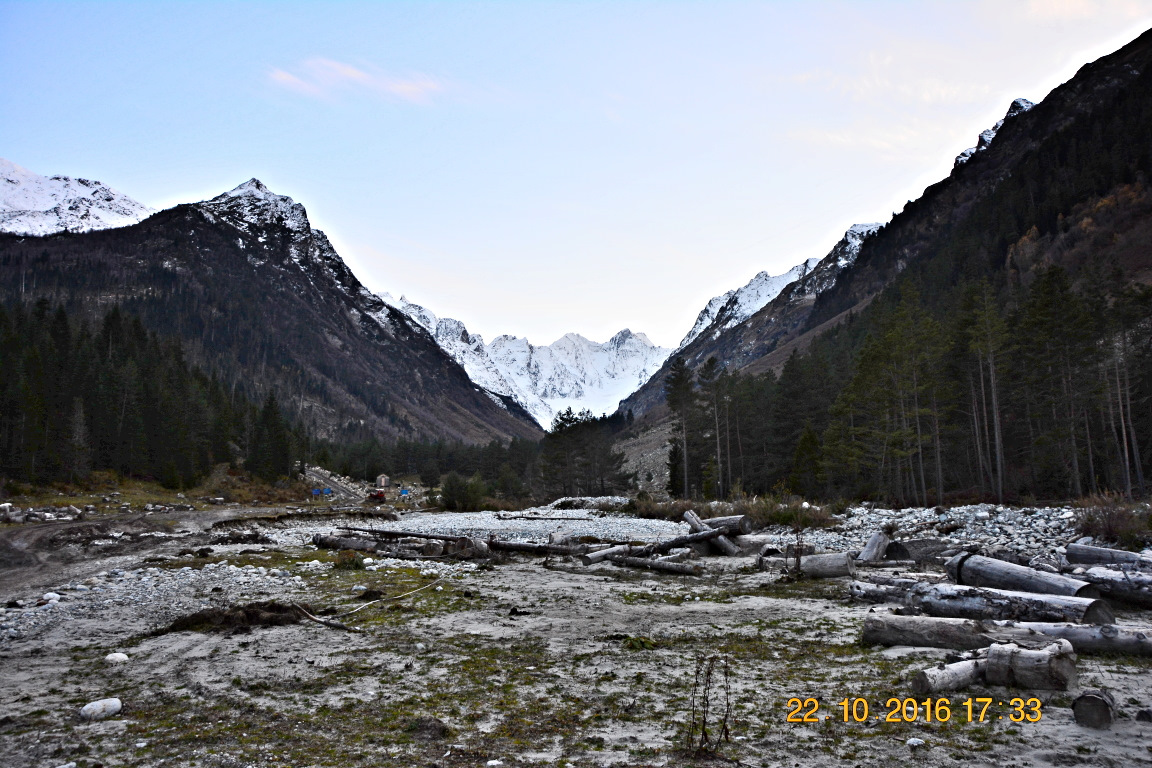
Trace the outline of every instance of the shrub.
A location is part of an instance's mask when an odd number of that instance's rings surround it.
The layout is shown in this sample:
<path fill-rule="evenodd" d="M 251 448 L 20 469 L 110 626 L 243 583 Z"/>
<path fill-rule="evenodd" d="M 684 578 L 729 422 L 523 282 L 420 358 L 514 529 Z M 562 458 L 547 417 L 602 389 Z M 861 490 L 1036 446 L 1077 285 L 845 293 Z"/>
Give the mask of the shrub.
<path fill-rule="evenodd" d="M 337 553 L 334 568 L 344 570 L 361 570 L 365 568 L 363 555 L 353 550 L 342 550 Z"/>
<path fill-rule="evenodd" d="M 1146 506 L 1140 507 L 1125 502 L 1117 497 L 1109 495 L 1097 495 L 1080 500 L 1076 505 L 1081 507 L 1077 520 L 1077 530 L 1083 536 L 1091 536 L 1101 542 L 1116 545 L 1130 549 L 1138 549 L 1149 545 L 1152 541 L 1152 516 Z"/>
<path fill-rule="evenodd" d="M 443 509 L 454 511 L 476 511 L 481 508 L 484 497 L 488 495 L 488 488 L 478 474 L 467 480 L 455 472 L 451 472 L 445 477 L 441 487 L 440 504 Z"/>

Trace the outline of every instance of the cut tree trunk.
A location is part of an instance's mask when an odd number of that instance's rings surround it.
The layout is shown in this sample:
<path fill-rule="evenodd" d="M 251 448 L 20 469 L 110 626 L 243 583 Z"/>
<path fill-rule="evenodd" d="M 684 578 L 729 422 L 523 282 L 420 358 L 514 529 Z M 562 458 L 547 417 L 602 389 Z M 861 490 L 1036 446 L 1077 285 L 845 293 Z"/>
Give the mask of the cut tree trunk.
<path fill-rule="evenodd" d="M 1100 592 L 1090 583 L 1057 574 L 1044 572 L 996 559 L 961 552 L 946 563 L 945 569 L 949 576 L 956 584 L 979 587 L 987 587 L 1024 592 L 1095 598 L 1100 597 Z"/>
<path fill-rule="evenodd" d="M 1075 686 L 1077 681 L 1076 656 L 1070 642 L 1062 638 L 1041 649 L 1022 648 L 1014 643 L 996 644 L 989 647 L 986 666 L 984 670 L 986 681 L 990 684 L 1040 690 L 1069 690 Z"/>
<path fill-rule="evenodd" d="M 855 575 L 855 561 L 848 552 L 811 555 L 801 557 L 799 567 L 800 573 L 809 578 L 825 578 Z"/>
<path fill-rule="evenodd" d="M 583 565 L 591 565 L 608 559 L 614 556 L 627 556 L 632 549 L 630 545 L 625 544 L 589 553 L 584 555 L 580 558 Z"/>
<path fill-rule="evenodd" d="M 689 510 L 684 513 L 683 518 L 690 526 L 694 532 L 700 533 L 712 530 L 719 530 L 722 534 L 710 540 L 711 545 L 717 548 L 724 554 L 730 556 L 735 556 L 740 554 L 740 548 L 725 535 L 723 535 L 728 529 L 727 527 L 715 528 L 706 525 L 693 511 Z"/>
<path fill-rule="evenodd" d="M 914 560 L 891 560 L 869 561 L 863 561 L 857 558 L 855 563 L 857 568 L 878 569 L 912 569 L 917 567 L 918 563 Z M 917 574 L 920 576 L 925 574 Z"/>
<path fill-rule="evenodd" d="M 492 539 L 488 541 L 489 548 L 495 550 L 521 552 L 542 555 L 567 555 L 572 556 L 585 554 L 588 550 L 587 545 L 562 545 L 535 543 L 515 542 Z"/>
<path fill-rule="evenodd" d="M 711 528 L 726 528 L 728 535 L 746 535 L 752 533 L 752 524 L 750 518 L 746 515 L 733 515 L 730 516 L 702 519 L 703 524 Z"/>
<path fill-rule="evenodd" d="M 1113 624 L 1115 618 L 1109 605 L 1103 600 L 1068 596 L 1039 594 L 947 584 L 933 584 L 908 580 L 911 585 L 883 585 L 854 581 L 850 586 L 850 593 L 853 597 L 874 602 L 902 602 L 907 607 L 917 609 L 930 616 L 975 619 L 991 619 L 1029 621 L 1072 622 L 1090 624 Z"/>
<path fill-rule="evenodd" d="M 1093 689 L 1089 689 L 1084 691 L 1073 700 L 1072 707 L 1076 723 L 1084 727 L 1106 730 L 1110 729 L 1116 718 L 1116 705 L 1113 697 L 1109 692 Z"/>
<path fill-rule="evenodd" d="M 1060 638 L 1069 641 L 1076 653 L 1152 656 L 1152 627 L 1148 629 L 1064 623 L 999 621 L 921 616 L 904 616 L 873 612 L 865 617 L 862 638 L 865 645 L 932 647 L 967 650 L 985 647 L 995 643 L 1012 642 L 1022 647 L 1041 648 Z"/>
<path fill-rule="evenodd" d="M 609 559 L 614 564 L 620 566 L 686 575 L 702 575 L 703 567 L 698 564 L 682 563 L 623 556 L 614 556 Z"/>
<path fill-rule="evenodd" d="M 960 690 L 969 687 L 979 681 L 986 661 L 982 659 L 962 661 L 946 665 L 942 664 L 919 672 L 914 677 L 912 681 L 912 689 L 916 695 L 925 695 Z"/>
<path fill-rule="evenodd" d="M 1066 548 L 1066 558 L 1070 563 L 1087 564 L 1142 563 L 1152 565 L 1152 560 L 1134 552 L 1076 544 L 1069 544 Z"/>
<path fill-rule="evenodd" d="M 857 559 L 863 562 L 875 562 L 883 560 L 888 546 L 891 540 L 888 534 L 883 531 L 877 531 L 872 534 L 864 548 L 860 553 Z"/>
<path fill-rule="evenodd" d="M 1103 567 L 1092 567 L 1080 576 L 1091 583 L 1105 596 L 1143 607 L 1152 607 L 1152 575 L 1139 572 L 1121 571 Z"/>

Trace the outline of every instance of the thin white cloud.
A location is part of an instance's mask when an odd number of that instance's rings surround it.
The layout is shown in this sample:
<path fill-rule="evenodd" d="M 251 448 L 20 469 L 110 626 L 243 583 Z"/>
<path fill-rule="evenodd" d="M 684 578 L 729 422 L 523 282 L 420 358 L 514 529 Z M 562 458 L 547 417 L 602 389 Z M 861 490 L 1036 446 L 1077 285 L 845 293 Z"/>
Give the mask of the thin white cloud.
<path fill-rule="evenodd" d="M 333 99 L 345 95 L 370 95 L 387 97 L 420 104 L 428 103 L 438 93 L 446 89 L 444 82 L 434 77 L 420 73 L 399 77 L 376 71 L 370 71 L 342 62 L 320 57 L 314 57 L 304 61 L 293 71 L 277 68 L 271 70 L 267 78 L 274 85 L 308 97 L 327 99 Z"/>

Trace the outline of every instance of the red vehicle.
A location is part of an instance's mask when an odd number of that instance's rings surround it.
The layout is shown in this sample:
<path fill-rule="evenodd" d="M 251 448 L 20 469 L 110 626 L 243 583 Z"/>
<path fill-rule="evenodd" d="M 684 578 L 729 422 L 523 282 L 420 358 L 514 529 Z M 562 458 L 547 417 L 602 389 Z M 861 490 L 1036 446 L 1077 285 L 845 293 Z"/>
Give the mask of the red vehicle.
<path fill-rule="evenodd" d="M 386 492 L 382 489 L 372 490 L 368 495 L 368 500 L 373 501 L 386 501 Z"/>

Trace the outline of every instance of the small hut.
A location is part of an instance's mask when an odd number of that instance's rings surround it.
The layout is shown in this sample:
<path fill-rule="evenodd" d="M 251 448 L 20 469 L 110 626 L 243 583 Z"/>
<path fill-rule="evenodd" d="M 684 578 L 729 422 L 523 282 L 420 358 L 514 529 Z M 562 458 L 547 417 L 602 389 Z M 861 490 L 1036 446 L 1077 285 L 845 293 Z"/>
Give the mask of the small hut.
<path fill-rule="evenodd" d="M 377 476 L 376 481 L 376 487 L 379 489 L 385 489 L 390 488 L 390 477 L 384 474 L 382 474 Z"/>

